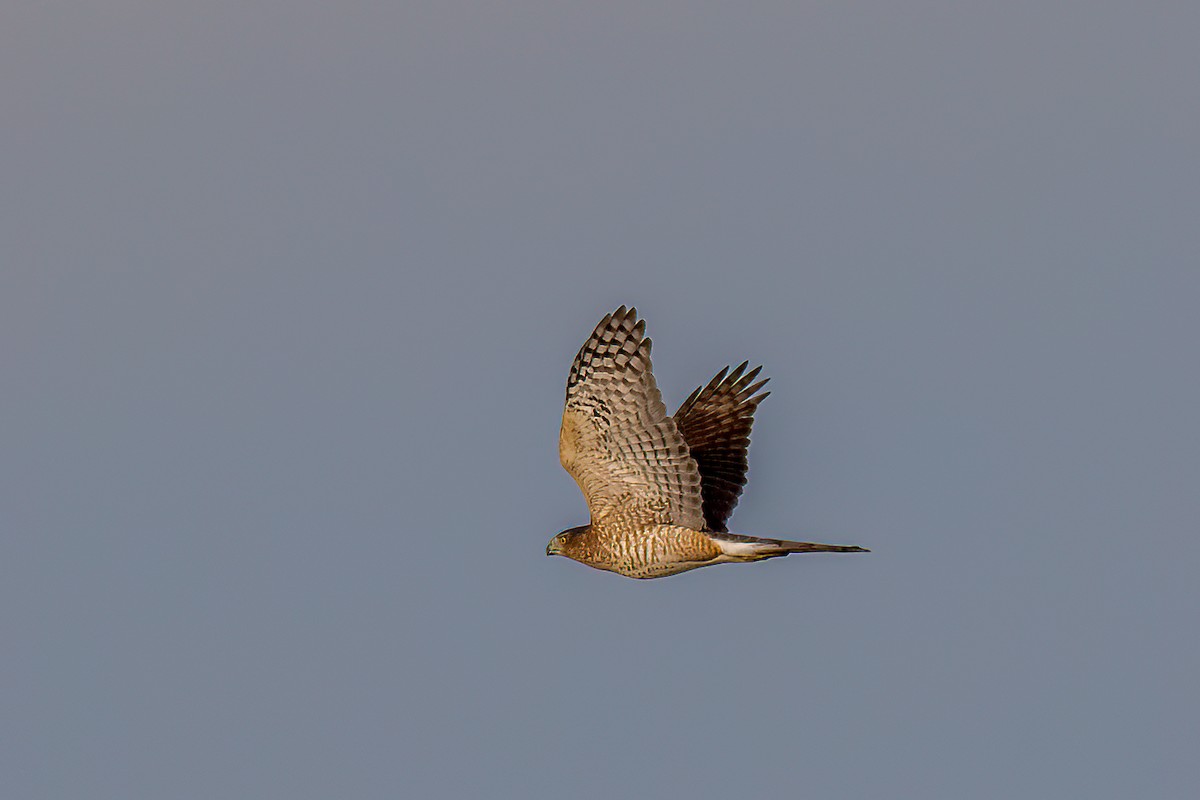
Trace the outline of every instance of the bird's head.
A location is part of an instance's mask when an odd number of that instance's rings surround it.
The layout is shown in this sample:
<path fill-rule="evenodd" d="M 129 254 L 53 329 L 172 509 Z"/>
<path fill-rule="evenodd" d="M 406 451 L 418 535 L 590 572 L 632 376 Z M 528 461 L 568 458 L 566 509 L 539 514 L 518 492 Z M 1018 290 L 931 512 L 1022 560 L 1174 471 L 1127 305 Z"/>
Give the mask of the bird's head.
<path fill-rule="evenodd" d="M 569 557 L 569 552 L 574 538 L 591 526 L 579 526 L 562 531 L 551 539 L 546 548 L 546 556 L 559 555 L 565 555 Z"/>

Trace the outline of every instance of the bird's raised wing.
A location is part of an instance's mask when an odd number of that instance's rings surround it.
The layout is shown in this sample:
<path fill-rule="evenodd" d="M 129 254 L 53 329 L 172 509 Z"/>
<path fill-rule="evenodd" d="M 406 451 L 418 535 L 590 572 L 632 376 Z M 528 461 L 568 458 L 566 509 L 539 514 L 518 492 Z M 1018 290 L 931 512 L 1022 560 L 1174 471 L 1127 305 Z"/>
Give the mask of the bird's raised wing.
<path fill-rule="evenodd" d="M 727 367 L 719 372 L 707 386 L 697 388 L 681 406 L 674 416 L 677 426 L 688 445 L 691 456 L 697 463 L 702 483 L 703 516 L 709 530 L 723 532 L 746 483 L 748 445 L 754 413 L 759 403 L 770 393 L 756 394 L 768 380 L 754 382 L 762 367 L 745 372 L 748 362 L 743 362 L 730 374 Z"/>
<path fill-rule="evenodd" d="M 559 446 L 561 463 L 581 487 L 594 522 L 619 509 L 658 522 L 669 523 L 699 530 L 704 527 L 700 473 L 674 420 L 668 416 L 651 371 L 651 340 L 644 337 L 645 322 L 637 319 L 636 309 L 621 307 L 599 323 L 576 357 L 569 375 Z"/>

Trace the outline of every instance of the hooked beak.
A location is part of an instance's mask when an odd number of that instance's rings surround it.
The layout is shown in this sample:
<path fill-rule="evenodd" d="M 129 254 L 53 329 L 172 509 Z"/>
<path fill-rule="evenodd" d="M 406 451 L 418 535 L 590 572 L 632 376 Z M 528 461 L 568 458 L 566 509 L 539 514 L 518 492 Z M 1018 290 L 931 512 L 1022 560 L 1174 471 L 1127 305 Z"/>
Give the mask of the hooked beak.
<path fill-rule="evenodd" d="M 546 546 L 546 555 L 549 556 L 558 555 L 560 552 L 557 541 L 553 540 Z"/>

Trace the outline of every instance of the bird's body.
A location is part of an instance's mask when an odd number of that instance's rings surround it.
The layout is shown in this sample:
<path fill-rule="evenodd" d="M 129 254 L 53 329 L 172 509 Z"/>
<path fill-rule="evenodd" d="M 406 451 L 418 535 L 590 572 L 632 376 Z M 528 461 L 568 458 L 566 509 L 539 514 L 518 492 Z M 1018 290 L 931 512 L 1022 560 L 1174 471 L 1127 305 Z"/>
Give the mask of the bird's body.
<path fill-rule="evenodd" d="M 560 460 L 582 489 L 592 516 L 592 523 L 559 533 L 547 546 L 547 555 L 562 555 L 588 565 L 634 578 L 656 578 L 719 563 L 755 561 L 800 552 L 862 552 L 863 548 L 751 537 L 728 533 L 725 524 L 745 485 L 749 436 L 754 411 L 766 394 L 757 393 L 767 381 L 753 382 L 761 367 L 746 372 L 746 362 L 731 372 L 723 369 L 709 384 L 696 390 L 673 417 L 667 415 L 649 365 L 651 340 L 644 337 L 644 322 L 638 321 L 635 309 L 622 307 L 602 320 L 576 357 L 569 376 L 560 440 Z"/>
<path fill-rule="evenodd" d="M 720 555 L 720 550 L 703 532 L 668 524 L 646 524 L 636 515 L 617 514 L 576 530 L 567 540 L 559 553 L 585 564 L 635 578 L 653 578 L 676 574 L 710 563 Z"/>

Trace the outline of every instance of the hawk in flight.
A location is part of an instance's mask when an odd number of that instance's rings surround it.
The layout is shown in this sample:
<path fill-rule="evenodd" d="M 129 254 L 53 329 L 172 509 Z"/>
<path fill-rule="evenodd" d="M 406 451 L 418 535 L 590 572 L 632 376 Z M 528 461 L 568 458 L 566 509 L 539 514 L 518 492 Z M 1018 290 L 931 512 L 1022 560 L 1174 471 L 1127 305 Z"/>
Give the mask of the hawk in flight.
<path fill-rule="evenodd" d="M 560 462 L 584 492 L 592 523 L 561 532 L 548 543 L 546 555 L 561 555 L 599 569 L 641 579 L 662 577 L 713 564 L 757 561 L 798 552 L 866 552 L 865 548 L 760 538 L 729 533 L 726 524 L 746 483 L 747 453 L 754 411 L 768 393 L 759 393 L 767 380 L 755 381 L 761 367 L 746 371 L 747 361 L 731 371 L 723 368 L 707 385 L 696 389 L 673 416 L 668 416 L 651 370 L 651 342 L 635 309 L 622 306 L 602 319 L 577 355 L 570 370 L 559 442 Z"/>

